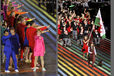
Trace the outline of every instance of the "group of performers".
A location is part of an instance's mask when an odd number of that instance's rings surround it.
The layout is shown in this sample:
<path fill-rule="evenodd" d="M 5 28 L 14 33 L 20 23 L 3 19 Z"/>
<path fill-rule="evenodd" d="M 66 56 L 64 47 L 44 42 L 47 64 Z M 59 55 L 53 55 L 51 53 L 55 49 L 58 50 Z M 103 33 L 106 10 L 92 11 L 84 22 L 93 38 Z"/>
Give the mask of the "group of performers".
<path fill-rule="evenodd" d="M 93 62 L 92 66 L 94 66 L 95 58 L 96 54 L 97 55 L 95 47 L 96 46 L 100 44 L 100 27 L 95 25 L 95 18 L 92 18 L 90 13 L 88 9 L 89 8 L 85 8 L 77 9 L 79 8 L 71 4 L 68 5 L 68 3 L 66 3 L 63 1 L 62 0 L 59 4 L 58 13 L 58 39 L 62 44 L 63 46 L 68 47 L 72 45 L 71 43 L 71 39 L 73 39 L 77 42 L 75 43 L 80 45 L 81 47 L 82 45 L 82 50 L 81 50 L 83 53 L 83 59 L 85 59 L 85 54 L 87 54 L 88 61 L 88 65 L 89 64 L 91 60 Z M 66 0 L 69 1 L 70 3 L 70 0 Z"/>
<path fill-rule="evenodd" d="M 46 71 L 46 70 L 44 66 L 44 61 L 45 47 L 44 38 L 40 35 L 47 32 L 49 32 L 48 28 L 51 26 L 40 26 L 36 24 L 34 20 L 36 18 L 29 19 L 31 18 L 24 17 L 21 15 L 26 14 L 29 12 L 24 12 L 20 9 L 17 9 L 23 6 L 23 4 L 21 5 L 15 3 L 17 2 L 12 2 L 9 0 L 2 0 L 1 3 L 2 6 L 1 11 L 1 17 L 2 15 L 1 22 L 2 22 L 0 26 L 1 30 L 2 40 L 2 62 L 3 64 L 5 60 L 5 72 L 8 73 L 10 72 L 9 68 L 12 68 L 14 62 L 15 72 L 19 72 L 18 62 L 19 58 L 21 61 L 25 61 L 27 63 L 31 63 L 31 69 L 33 69 L 33 71 L 37 71 L 35 70 L 40 68 L 39 67 L 38 60 L 39 55 L 41 60 L 42 71 Z M 4 56 L 5 54 L 5 58 Z"/>

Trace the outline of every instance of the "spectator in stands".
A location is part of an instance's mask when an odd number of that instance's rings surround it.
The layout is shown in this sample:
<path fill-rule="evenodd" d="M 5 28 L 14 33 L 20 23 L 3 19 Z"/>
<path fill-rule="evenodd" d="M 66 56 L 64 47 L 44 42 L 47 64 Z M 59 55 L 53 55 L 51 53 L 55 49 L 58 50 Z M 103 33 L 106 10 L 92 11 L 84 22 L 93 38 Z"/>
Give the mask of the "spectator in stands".
<path fill-rule="evenodd" d="M 67 30 L 65 30 L 63 36 L 63 40 L 65 48 L 67 46 L 71 46 L 71 40 Z"/>

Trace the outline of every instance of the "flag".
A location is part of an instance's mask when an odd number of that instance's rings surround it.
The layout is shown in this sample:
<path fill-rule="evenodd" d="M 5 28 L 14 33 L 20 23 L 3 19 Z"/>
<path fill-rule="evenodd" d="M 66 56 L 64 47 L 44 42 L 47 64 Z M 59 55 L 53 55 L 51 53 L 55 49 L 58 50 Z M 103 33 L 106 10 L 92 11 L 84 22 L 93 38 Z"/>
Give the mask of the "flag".
<path fill-rule="evenodd" d="M 99 8 L 95 21 L 95 25 L 100 27 L 100 35 L 103 39 L 106 38 L 106 34 L 105 30 L 102 19 L 101 14 L 100 8 Z"/>

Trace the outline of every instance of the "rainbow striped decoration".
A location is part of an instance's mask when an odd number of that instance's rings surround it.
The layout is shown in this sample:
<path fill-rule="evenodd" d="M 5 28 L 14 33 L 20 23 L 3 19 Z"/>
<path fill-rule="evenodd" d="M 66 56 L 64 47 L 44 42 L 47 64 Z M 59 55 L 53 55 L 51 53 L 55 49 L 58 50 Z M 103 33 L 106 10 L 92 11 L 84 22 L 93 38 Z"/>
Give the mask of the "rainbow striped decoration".
<path fill-rule="evenodd" d="M 95 63 L 93 68 L 92 69 L 92 65 L 88 65 L 88 62 L 86 57 L 84 60 L 82 54 L 81 49 L 82 47 L 78 46 L 80 45 L 77 45 L 75 40 L 72 40 L 72 46 L 70 47 L 63 47 L 59 41 L 58 44 L 58 73 L 60 76 L 64 75 L 62 76 L 110 76 L 111 74 L 111 70 L 110 55 L 106 52 L 108 51 L 102 51 L 97 49 L 97 55 Z M 98 64 L 100 60 L 103 60 L 103 64 L 102 67 L 98 66 Z M 101 40 L 102 42 L 100 43 L 104 43 L 104 41 L 106 42 L 107 40 Z M 111 44 L 110 43 L 108 44 L 107 45 L 107 46 Z M 101 45 L 104 46 L 105 48 L 105 45 Z M 99 48 L 98 46 L 97 48 Z"/>

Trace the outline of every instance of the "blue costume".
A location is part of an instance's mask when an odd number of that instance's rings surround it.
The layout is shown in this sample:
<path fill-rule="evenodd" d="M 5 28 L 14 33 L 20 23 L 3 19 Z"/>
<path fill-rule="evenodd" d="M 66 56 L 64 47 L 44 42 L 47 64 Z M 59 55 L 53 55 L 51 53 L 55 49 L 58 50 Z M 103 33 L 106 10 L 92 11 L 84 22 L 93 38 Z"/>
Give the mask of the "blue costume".
<path fill-rule="evenodd" d="M 14 54 L 19 54 L 18 48 L 19 50 L 20 47 L 19 42 L 19 38 L 18 34 L 14 34 L 16 35 L 12 35 L 10 39 L 11 40 L 12 48 L 12 50 L 16 53 Z"/>
<path fill-rule="evenodd" d="M 10 33 L 8 36 L 4 36 L 2 37 L 2 41 L 4 45 L 4 52 L 6 57 L 5 70 L 8 70 L 9 65 L 10 57 L 11 56 L 13 60 L 15 68 L 16 71 L 17 67 L 17 61 L 15 51 L 12 50 L 12 41 L 11 43 L 12 39 L 11 40 L 12 35 Z"/>
<path fill-rule="evenodd" d="M 29 43 L 27 39 L 26 33 L 27 27 L 25 27 L 24 31 L 25 29 L 25 35 L 24 46 L 26 47 L 27 46 L 28 48 L 29 44 Z"/>

